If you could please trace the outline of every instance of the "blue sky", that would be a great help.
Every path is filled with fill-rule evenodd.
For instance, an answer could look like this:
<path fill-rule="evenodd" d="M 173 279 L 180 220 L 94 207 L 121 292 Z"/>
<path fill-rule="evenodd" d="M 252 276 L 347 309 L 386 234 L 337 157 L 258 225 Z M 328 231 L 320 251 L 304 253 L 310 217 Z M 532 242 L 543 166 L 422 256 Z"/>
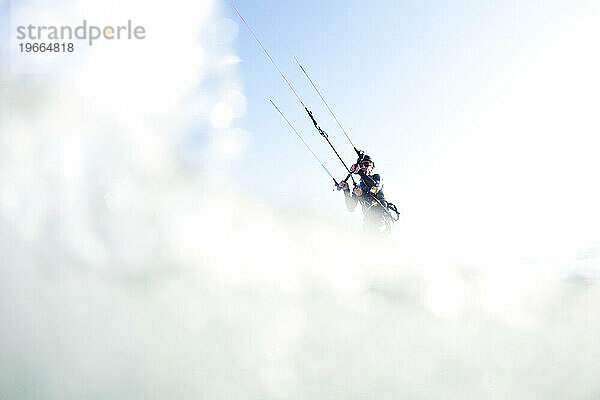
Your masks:
<path fill-rule="evenodd" d="M 452 139 L 444 130 L 422 129 L 438 120 L 446 120 L 460 113 L 462 103 L 496 70 L 502 70 L 504 54 L 519 44 L 520 34 L 549 4 L 525 7 L 514 2 L 453 2 L 378 2 L 377 7 L 368 6 L 363 2 L 239 2 L 238 7 L 300 95 L 314 112 L 323 128 L 331 133 L 334 143 L 350 159 L 355 158 L 351 148 L 293 61 L 293 56 L 299 57 L 357 145 L 372 153 L 381 167 L 397 166 L 407 180 L 432 160 Z M 343 175 L 343 170 L 326 146 L 318 137 L 293 95 L 245 27 L 241 26 L 236 45 L 242 62 L 240 70 L 248 103 L 248 112 L 243 123 L 253 134 L 252 144 L 244 160 L 265 165 L 270 159 L 277 168 L 270 172 L 301 181 L 301 186 L 311 185 L 321 172 L 267 101 L 271 97 L 327 160 L 332 169 Z M 223 5 L 233 20 L 240 21 L 226 1 Z M 308 173 L 312 178 L 302 179 Z"/>
<path fill-rule="evenodd" d="M 494 240 L 501 240 L 516 228 L 520 243 L 537 236 L 541 246 L 564 239 L 567 231 L 585 231 L 586 241 L 597 237 L 592 221 L 600 220 L 593 204 L 600 196 L 592 183 L 599 165 L 590 149 L 597 145 L 598 122 L 593 111 L 599 84 L 594 68 L 599 62 L 597 46 L 593 47 L 599 8 L 596 2 L 537 1 L 377 2 L 376 6 L 356 1 L 255 2 L 239 0 L 236 5 L 349 163 L 354 157 L 352 149 L 292 59 L 298 56 L 351 136 L 353 142 L 373 156 L 386 184 L 386 194 L 402 207 L 407 221 L 414 217 L 425 233 L 432 230 L 451 235 L 462 223 L 471 238 L 481 231 L 493 230 Z M 274 99 L 336 176 L 344 176 L 343 167 L 315 132 L 298 102 L 245 27 L 241 25 L 235 46 L 242 61 L 239 68 L 248 102 L 247 114 L 238 123 L 253 135 L 249 146 L 233 174 L 240 186 L 276 205 L 305 208 L 344 217 L 341 195 L 329 192 L 329 179 L 267 101 L 268 97 Z M 241 23 L 229 3 L 223 2 L 224 15 Z M 547 231 L 554 229 L 560 237 L 549 237 Z"/>

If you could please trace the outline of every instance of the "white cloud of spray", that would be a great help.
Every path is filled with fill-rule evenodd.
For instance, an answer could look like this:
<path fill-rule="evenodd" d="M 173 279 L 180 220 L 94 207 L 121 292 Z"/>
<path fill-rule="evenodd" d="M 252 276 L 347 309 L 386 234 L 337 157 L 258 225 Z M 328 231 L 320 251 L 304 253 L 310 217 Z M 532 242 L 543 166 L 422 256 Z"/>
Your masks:
<path fill-rule="evenodd" d="M 3 397 L 56 399 L 131 398 L 350 398 L 370 397 L 479 399 L 484 398 L 593 398 L 598 392 L 598 292 L 595 286 L 572 286 L 519 264 L 497 264 L 482 258 L 480 264 L 450 261 L 439 245 L 412 242 L 406 230 L 388 241 L 374 241 L 312 216 L 269 209 L 230 188 L 221 171 L 195 175 L 185 168 L 178 145 L 189 133 L 189 125 L 200 124 L 211 139 L 204 155 L 227 161 L 241 152 L 249 134 L 235 127 L 235 119 L 244 113 L 246 103 L 233 67 L 237 59 L 229 46 L 237 31 L 231 22 L 218 19 L 211 3 L 170 2 L 169 7 L 131 1 L 121 3 L 123 15 L 137 15 L 157 37 L 145 43 L 115 48 L 98 44 L 75 63 L 71 74 L 18 76 L 3 70 L 0 103 L 0 327 L 0 389 Z M 87 16 L 113 17 L 101 3 L 77 2 Z M 214 90 L 193 91 L 212 78 L 217 80 Z M 218 31 L 224 40 L 211 46 L 209 37 Z"/>

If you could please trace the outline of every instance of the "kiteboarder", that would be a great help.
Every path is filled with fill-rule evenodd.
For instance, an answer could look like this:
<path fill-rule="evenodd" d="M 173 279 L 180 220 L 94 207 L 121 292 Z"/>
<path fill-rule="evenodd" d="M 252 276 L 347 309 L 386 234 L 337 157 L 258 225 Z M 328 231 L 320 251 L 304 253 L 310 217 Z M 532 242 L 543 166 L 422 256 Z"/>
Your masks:
<path fill-rule="evenodd" d="M 392 222 L 388 209 L 388 204 L 385 199 L 382 180 L 379 174 L 373 174 L 375 164 L 369 155 L 363 155 L 350 168 L 350 172 L 360 176 L 360 181 L 351 192 L 347 182 L 343 181 L 339 183 L 339 187 L 345 193 L 345 201 L 348 211 L 352 212 L 356 209 L 357 203 L 361 204 L 364 217 L 363 222 L 364 232 L 385 235 L 389 234 L 391 230 Z"/>

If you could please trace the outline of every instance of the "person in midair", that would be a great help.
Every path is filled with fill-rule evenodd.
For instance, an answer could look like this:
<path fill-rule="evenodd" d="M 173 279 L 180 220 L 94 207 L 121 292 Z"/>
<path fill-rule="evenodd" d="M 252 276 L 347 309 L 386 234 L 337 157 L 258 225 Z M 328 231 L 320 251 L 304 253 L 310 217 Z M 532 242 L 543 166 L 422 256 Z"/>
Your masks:
<path fill-rule="evenodd" d="M 351 192 L 347 182 L 343 181 L 339 183 L 339 188 L 344 192 L 346 206 L 349 212 L 353 212 L 356 208 L 357 204 L 361 204 L 364 216 L 363 221 L 363 227 L 366 232 L 381 235 L 386 235 L 390 233 L 392 223 L 383 191 L 383 184 L 380 175 L 373 173 L 375 165 L 372 159 L 369 155 L 362 155 L 350 168 L 350 173 L 356 174 L 360 176 L 360 181 Z"/>

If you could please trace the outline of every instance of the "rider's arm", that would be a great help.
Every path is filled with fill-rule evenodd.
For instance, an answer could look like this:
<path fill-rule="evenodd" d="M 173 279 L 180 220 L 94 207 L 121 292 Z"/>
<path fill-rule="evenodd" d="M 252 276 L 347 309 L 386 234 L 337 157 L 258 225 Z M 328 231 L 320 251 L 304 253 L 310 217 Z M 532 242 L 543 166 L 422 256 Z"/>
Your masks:
<path fill-rule="evenodd" d="M 357 205 L 358 201 L 358 197 L 352 193 L 348 190 L 344 190 L 345 200 L 346 206 L 349 212 L 353 212 L 355 209 Z"/>

